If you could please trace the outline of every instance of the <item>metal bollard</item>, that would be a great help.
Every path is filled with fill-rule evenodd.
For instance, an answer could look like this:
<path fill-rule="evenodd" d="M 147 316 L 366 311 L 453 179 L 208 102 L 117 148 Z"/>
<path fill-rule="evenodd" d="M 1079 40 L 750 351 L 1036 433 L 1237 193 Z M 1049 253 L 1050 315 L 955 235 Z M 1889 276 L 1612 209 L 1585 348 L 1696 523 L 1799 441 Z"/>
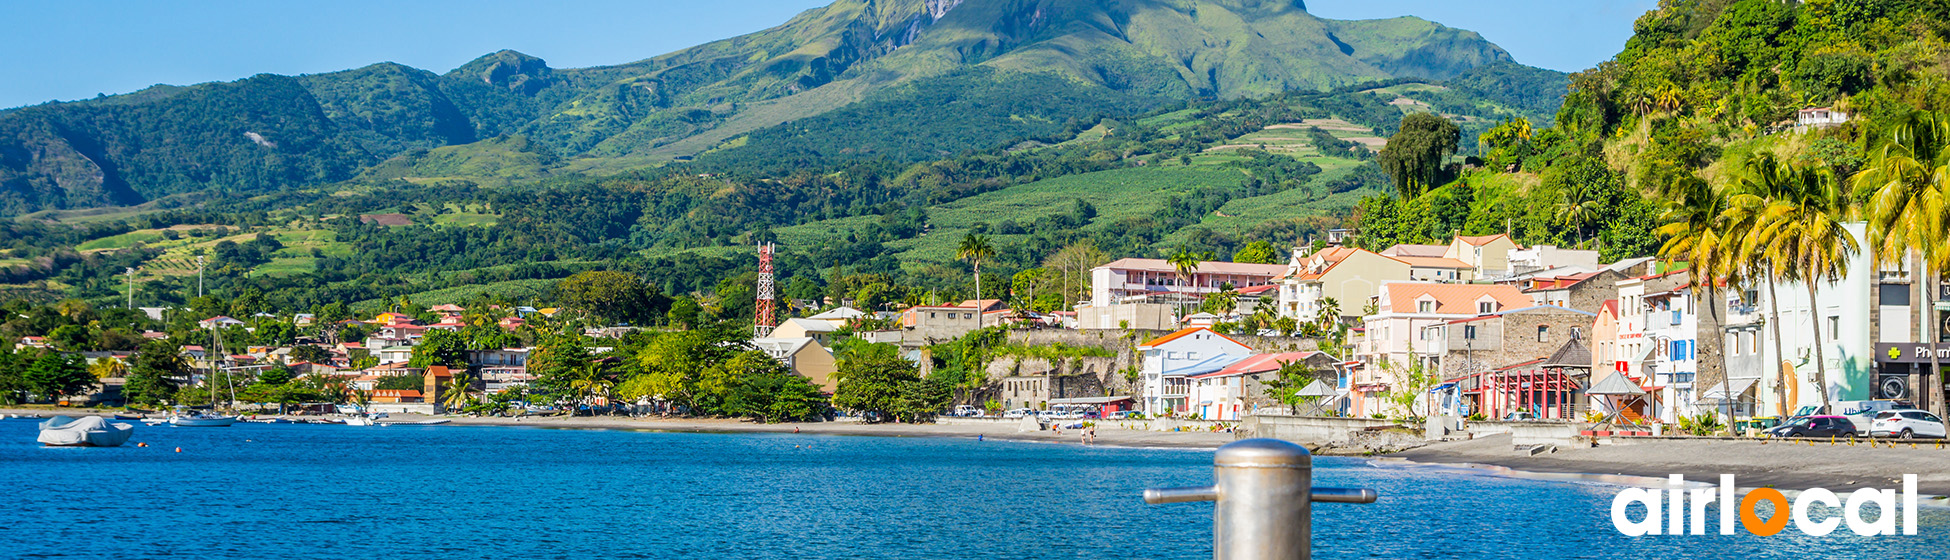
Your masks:
<path fill-rule="evenodd" d="M 1371 489 L 1311 488 L 1311 455 L 1304 447 L 1278 439 L 1259 438 L 1237 441 L 1219 448 L 1214 457 L 1214 486 L 1146 490 L 1144 498 L 1150 505 L 1214 500 L 1214 560 L 1303 560 L 1311 558 L 1311 502 L 1353 503 L 1373 503 L 1378 495 Z"/>

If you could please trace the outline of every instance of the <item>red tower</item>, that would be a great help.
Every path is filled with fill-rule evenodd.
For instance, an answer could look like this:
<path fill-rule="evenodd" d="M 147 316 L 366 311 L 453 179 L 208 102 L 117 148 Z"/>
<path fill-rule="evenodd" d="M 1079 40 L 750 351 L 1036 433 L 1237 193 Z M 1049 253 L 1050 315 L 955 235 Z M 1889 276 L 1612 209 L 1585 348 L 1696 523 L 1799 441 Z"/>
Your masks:
<path fill-rule="evenodd" d="M 776 325 L 774 275 L 772 259 L 774 248 L 770 242 L 759 246 L 759 264 L 756 289 L 756 305 L 755 334 L 759 337 L 768 336 Z"/>

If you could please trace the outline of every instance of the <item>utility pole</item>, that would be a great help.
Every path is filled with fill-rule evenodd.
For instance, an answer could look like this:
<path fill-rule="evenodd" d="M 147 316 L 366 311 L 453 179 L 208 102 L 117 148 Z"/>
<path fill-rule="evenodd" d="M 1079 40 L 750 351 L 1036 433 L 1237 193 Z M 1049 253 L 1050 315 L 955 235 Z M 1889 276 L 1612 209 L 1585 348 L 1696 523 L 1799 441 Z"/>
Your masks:
<path fill-rule="evenodd" d="M 197 258 L 198 290 L 197 295 L 200 299 L 204 294 L 204 279 L 205 257 L 200 255 Z"/>
<path fill-rule="evenodd" d="M 124 268 L 127 281 L 127 309 L 133 309 L 133 277 L 136 271 L 131 267 Z"/>

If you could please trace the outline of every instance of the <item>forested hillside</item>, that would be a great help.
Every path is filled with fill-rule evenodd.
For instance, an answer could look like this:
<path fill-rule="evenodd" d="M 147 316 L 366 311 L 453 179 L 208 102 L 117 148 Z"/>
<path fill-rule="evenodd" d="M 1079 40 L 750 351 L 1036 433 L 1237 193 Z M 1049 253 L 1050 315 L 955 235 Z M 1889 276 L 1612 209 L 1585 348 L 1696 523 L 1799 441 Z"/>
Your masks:
<path fill-rule="evenodd" d="M 754 162 L 828 165 L 838 159 L 927 160 L 1023 140 L 1052 140 L 1106 117 L 1137 114 L 1198 98 L 1238 99 L 1295 91 L 1317 91 L 1399 77 L 1440 80 L 1471 76 L 1500 103 L 1522 107 L 1554 99 L 1556 73 L 1514 66 L 1505 52 L 1475 34 L 1412 18 L 1369 21 L 1327 21 L 1306 13 L 1299 2 L 1140 0 L 840 0 L 767 30 L 616 66 L 556 70 L 537 58 L 510 51 L 495 52 L 441 75 L 388 62 L 340 72 L 293 77 L 262 75 L 230 83 L 154 87 L 138 93 L 0 111 L 0 216 L 44 210 L 151 204 L 150 208 L 189 205 L 204 196 L 254 195 L 369 176 L 439 180 L 464 176 L 501 184 L 547 176 L 614 175 L 702 156 L 713 169 L 744 168 Z"/>

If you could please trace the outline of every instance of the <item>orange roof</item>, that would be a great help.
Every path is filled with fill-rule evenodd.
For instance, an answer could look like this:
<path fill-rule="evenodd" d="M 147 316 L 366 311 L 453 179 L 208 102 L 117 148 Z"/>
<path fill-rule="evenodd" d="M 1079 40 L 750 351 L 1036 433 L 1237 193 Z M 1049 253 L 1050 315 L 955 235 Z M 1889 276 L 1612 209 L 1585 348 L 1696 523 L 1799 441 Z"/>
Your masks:
<path fill-rule="evenodd" d="M 419 397 L 423 394 L 418 390 L 373 390 L 371 396 L 380 397 Z"/>
<path fill-rule="evenodd" d="M 1304 261 L 1305 267 L 1296 275 L 1281 274 L 1277 279 L 1296 278 L 1303 281 L 1318 279 L 1349 258 L 1364 253 L 1371 254 L 1377 257 L 1404 262 L 1400 258 L 1381 255 L 1363 249 L 1347 247 L 1330 247 L 1307 256 Z"/>
<path fill-rule="evenodd" d="M 1381 251 L 1381 255 L 1395 257 L 1441 257 L 1447 253 L 1448 245 L 1397 244 Z"/>
<path fill-rule="evenodd" d="M 1486 245 L 1500 238 L 1509 238 L 1504 234 L 1496 234 L 1485 236 L 1457 236 L 1456 239 L 1466 244 L 1474 246 L 1479 246 Z"/>
<path fill-rule="evenodd" d="M 1597 276 L 1599 272 L 1586 273 L 1546 278 L 1536 278 L 1532 280 L 1529 290 L 1540 290 L 1561 289 L 1573 286 Z"/>
<path fill-rule="evenodd" d="M 1283 363 L 1303 361 L 1320 352 L 1312 351 L 1306 352 L 1293 352 L 1253 355 L 1215 372 L 1194 376 L 1194 378 L 1202 378 L 1278 371 Z"/>
<path fill-rule="evenodd" d="M 1439 257 L 1401 256 L 1393 256 L 1395 260 L 1404 262 L 1414 267 L 1431 268 L 1470 269 L 1474 267 L 1468 263 L 1458 259 Z"/>
<path fill-rule="evenodd" d="M 1487 295 L 1497 301 L 1499 309 L 1514 309 L 1533 306 L 1533 301 L 1514 286 L 1495 284 L 1449 284 L 1418 282 L 1398 282 L 1385 285 L 1387 291 L 1389 308 L 1384 311 L 1398 313 L 1417 313 L 1417 301 L 1426 295 L 1435 297 L 1437 304 L 1436 314 L 1477 315 L 1476 302 Z"/>
<path fill-rule="evenodd" d="M 1242 346 L 1248 346 L 1240 342 L 1203 326 L 1197 327 L 1188 327 L 1152 340 L 1140 345 L 1141 348 L 1148 347 L 1155 347 L 1198 332 L 1203 331 L 1213 334 Z"/>

